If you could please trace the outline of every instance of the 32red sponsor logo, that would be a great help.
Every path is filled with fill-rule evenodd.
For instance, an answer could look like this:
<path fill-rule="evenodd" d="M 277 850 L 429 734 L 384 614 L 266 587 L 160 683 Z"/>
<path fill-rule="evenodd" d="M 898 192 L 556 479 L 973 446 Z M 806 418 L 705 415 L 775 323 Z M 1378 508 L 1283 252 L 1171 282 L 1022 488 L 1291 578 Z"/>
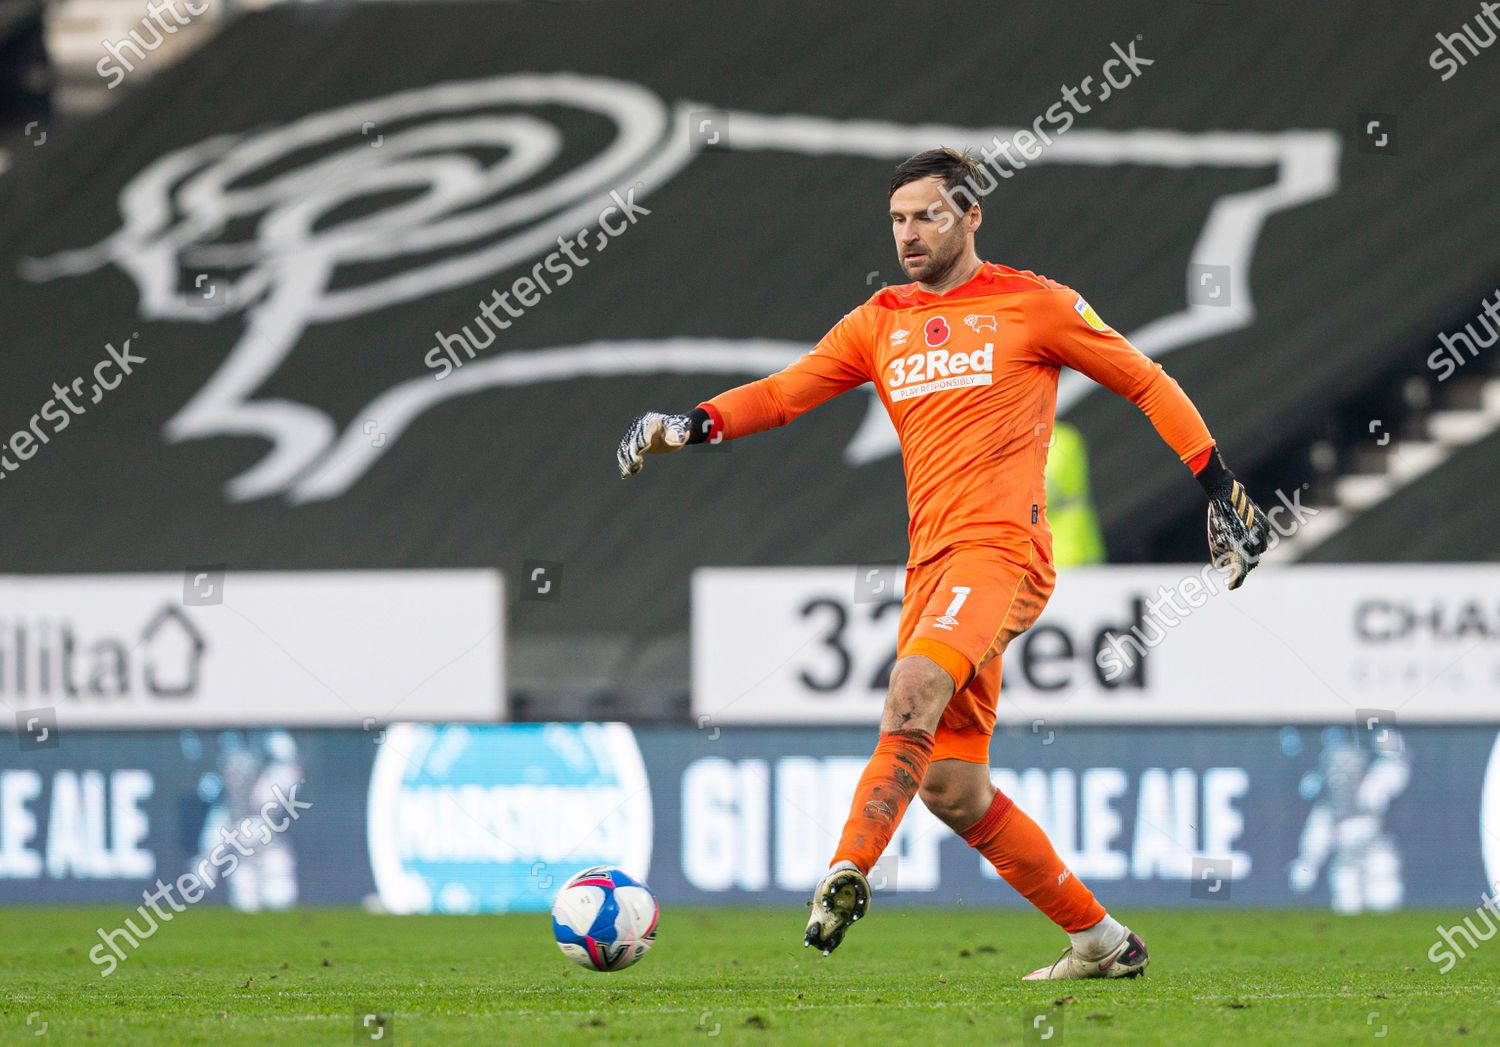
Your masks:
<path fill-rule="evenodd" d="M 990 384 L 993 367 L 994 343 L 986 343 L 983 347 L 970 352 L 954 351 L 939 348 L 891 359 L 886 366 L 891 372 L 887 381 L 892 390 L 924 386 L 935 381 L 950 380 L 948 387 Z"/>

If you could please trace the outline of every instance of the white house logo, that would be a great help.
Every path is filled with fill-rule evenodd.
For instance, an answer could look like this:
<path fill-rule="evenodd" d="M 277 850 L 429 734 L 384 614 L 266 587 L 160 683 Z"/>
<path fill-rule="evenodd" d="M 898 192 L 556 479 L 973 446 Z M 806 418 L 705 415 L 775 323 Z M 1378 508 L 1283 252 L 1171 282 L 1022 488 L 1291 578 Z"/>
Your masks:
<path fill-rule="evenodd" d="M 557 249 L 558 239 L 595 224 L 614 191 L 637 186 L 636 200 L 657 192 L 695 157 L 690 115 L 711 107 L 702 102 L 668 102 L 636 83 L 569 73 L 529 73 L 430 85 L 309 115 L 268 129 L 215 136 L 167 153 L 136 174 L 119 192 L 121 228 L 94 246 L 22 261 L 22 275 L 34 281 L 76 277 L 114 264 L 137 284 L 142 318 L 206 324 L 243 313 L 241 330 L 213 376 L 167 422 L 162 433 L 169 442 L 240 436 L 270 445 L 261 459 L 226 483 L 226 497 L 236 501 L 275 496 L 297 503 L 338 497 L 361 479 L 420 416 L 447 400 L 500 387 L 625 374 L 680 373 L 764 374 L 794 361 L 807 347 L 801 340 L 676 338 L 600 341 L 521 352 L 496 350 L 439 383 L 421 365 L 427 345 L 412 346 L 412 371 L 387 375 L 389 387 L 341 421 L 313 400 L 317 391 L 265 392 L 310 330 L 485 282 L 493 274 L 531 265 Z M 1149 166 L 1271 169 L 1273 181 L 1223 194 L 1211 205 L 1186 266 L 1228 266 L 1231 306 L 1187 304 L 1128 335 L 1151 356 L 1249 325 L 1256 313 L 1248 281 L 1256 242 L 1268 216 L 1334 192 L 1341 140 L 1335 131 L 1181 133 L 1074 129 L 1061 137 L 1034 163 Z M 890 163 L 943 141 L 981 141 L 1012 136 L 1016 128 L 951 128 L 733 111 L 725 114 L 733 131 L 704 148 L 856 157 Z M 897 435 L 874 396 L 865 420 L 844 453 L 851 466 L 898 453 Z M 558 112 L 614 128 L 610 142 L 591 156 L 567 139 Z M 1075 376 L 1058 390 L 1063 411 L 1091 386 Z M 930 349 L 947 341 L 945 328 L 924 331 Z M 539 184 L 537 174 L 562 169 Z"/>
<path fill-rule="evenodd" d="M 203 634 L 179 605 L 168 602 L 146 620 L 138 630 L 118 635 L 85 631 L 67 618 L 13 616 L 0 620 L 0 696 L 39 700 L 84 701 L 99 699 L 189 699 L 199 694 L 206 645 Z"/>

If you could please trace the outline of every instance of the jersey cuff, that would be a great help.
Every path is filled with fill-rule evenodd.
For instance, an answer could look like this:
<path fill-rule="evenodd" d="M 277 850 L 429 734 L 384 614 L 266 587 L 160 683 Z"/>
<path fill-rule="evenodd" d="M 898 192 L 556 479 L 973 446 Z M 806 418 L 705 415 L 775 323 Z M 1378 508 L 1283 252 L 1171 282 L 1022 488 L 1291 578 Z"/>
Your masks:
<path fill-rule="evenodd" d="M 956 693 L 968 685 L 975 675 L 975 665 L 963 653 L 939 640 L 927 637 L 918 637 L 911 639 L 901 653 L 902 657 L 915 654 L 924 655 L 948 673 L 954 682 Z"/>
<path fill-rule="evenodd" d="M 689 433 L 688 444 L 697 444 L 711 441 L 718 442 L 724 439 L 725 429 L 721 413 L 711 403 L 701 403 L 689 415 Z"/>
<path fill-rule="evenodd" d="M 1209 449 L 1207 461 L 1195 473 L 1196 478 L 1208 496 L 1212 498 L 1234 480 L 1234 474 L 1225 466 L 1222 456 L 1215 445 Z"/>

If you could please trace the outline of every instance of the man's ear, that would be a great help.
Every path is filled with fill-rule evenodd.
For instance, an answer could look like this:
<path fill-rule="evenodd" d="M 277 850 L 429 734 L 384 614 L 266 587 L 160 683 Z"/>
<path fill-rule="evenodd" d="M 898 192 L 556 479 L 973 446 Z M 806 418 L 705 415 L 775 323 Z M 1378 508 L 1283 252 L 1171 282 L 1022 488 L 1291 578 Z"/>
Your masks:
<path fill-rule="evenodd" d="M 977 203 L 972 205 L 967 215 L 968 228 L 971 233 L 977 232 L 982 223 L 983 217 L 982 210 Z"/>

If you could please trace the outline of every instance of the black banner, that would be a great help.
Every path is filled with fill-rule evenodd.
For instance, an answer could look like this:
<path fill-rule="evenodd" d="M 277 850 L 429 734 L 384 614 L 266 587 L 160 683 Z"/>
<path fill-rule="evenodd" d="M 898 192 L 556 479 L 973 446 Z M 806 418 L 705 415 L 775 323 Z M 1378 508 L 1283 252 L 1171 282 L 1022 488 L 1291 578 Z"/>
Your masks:
<path fill-rule="evenodd" d="M 177 570 L 194 562 L 263 569 L 498 566 L 523 580 L 528 562 L 563 566 L 558 584 L 517 606 L 513 684 L 520 690 L 684 689 L 689 569 L 694 565 L 870 563 L 903 559 L 905 518 L 900 458 L 871 395 L 857 389 L 785 431 L 656 463 L 628 485 L 617 480 L 611 453 L 629 418 L 647 409 L 673 410 L 785 364 L 883 283 L 901 282 L 885 223 L 885 189 L 895 160 L 940 142 L 983 150 L 1005 135 L 1015 162 L 987 203 L 981 253 L 1076 285 L 1107 321 L 1157 353 L 1197 402 L 1238 468 L 1251 469 L 1318 424 L 1330 381 L 1386 364 L 1463 309 L 1500 267 L 1494 224 L 1457 217 L 1493 179 L 1498 145 L 1487 120 L 1500 60 L 1481 54 L 1444 81 L 1426 54 L 1458 16 L 1429 6 L 1370 14 L 1349 6 L 1112 3 L 1009 10 L 922 0 L 902 6 L 902 25 L 962 27 L 931 59 L 891 59 L 892 22 L 859 4 L 732 0 L 707 6 L 630 1 L 595 4 L 336 5 L 333 15 L 283 8 L 242 17 L 201 52 L 140 85 L 126 73 L 120 105 L 20 152 L 2 187 L 0 314 L 7 340 L 0 534 L 11 568 L 35 572 Z M 1184 471 L 1133 408 L 1065 384 L 1064 401 L 1092 447 L 1096 495 L 1111 547 L 1127 553 L 1202 505 Z M 1473 555 L 1487 532 L 1448 533 L 1447 555 Z"/>

